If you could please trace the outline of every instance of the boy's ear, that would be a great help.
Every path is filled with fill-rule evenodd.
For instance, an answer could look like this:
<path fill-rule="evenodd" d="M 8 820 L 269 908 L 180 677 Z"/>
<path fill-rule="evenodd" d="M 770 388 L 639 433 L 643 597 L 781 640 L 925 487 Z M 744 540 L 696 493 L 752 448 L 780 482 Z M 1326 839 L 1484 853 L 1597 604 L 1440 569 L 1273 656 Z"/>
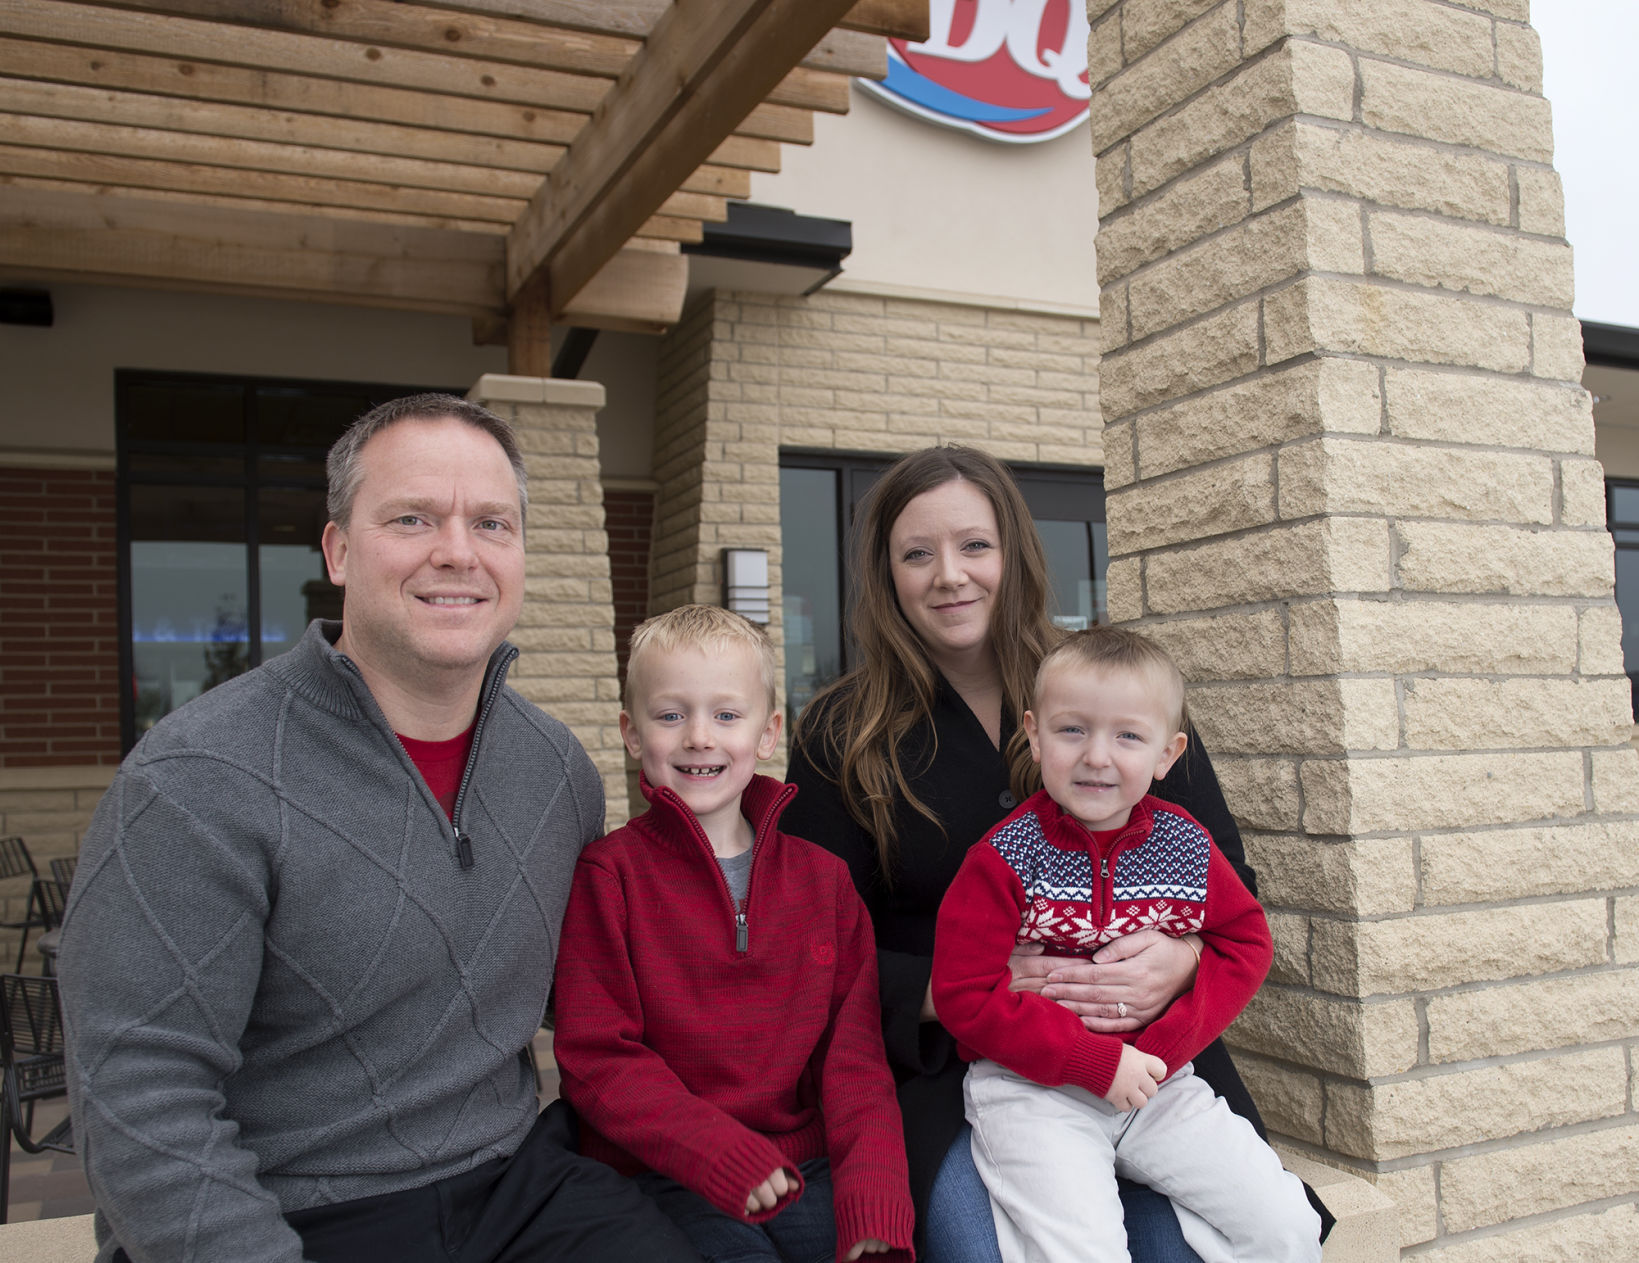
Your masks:
<path fill-rule="evenodd" d="M 774 756 L 783 719 L 783 713 L 776 709 L 771 714 L 758 742 L 757 753 L 758 760 L 765 760 Z"/>
<path fill-rule="evenodd" d="M 1180 731 L 1173 734 L 1163 749 L 1153 779 L 1160 780 L 1164 777 L 1186 748 L 1188 739 L 1184 732 Z"/>
<path fill-rule="evenodd" d="M 641 759 L 641 738 L 627 711 L 623 709 L 619 715 L 619 731 L 624 744 L 629 754 L 635 759 Z"/>
<path fill-rule="evenodd" d="M 1039 764 L 1042 758 L 1037 720 L 1032 710 L 1025 710 L 1022 720 L 1026 732 L 1033 760 Z"/>

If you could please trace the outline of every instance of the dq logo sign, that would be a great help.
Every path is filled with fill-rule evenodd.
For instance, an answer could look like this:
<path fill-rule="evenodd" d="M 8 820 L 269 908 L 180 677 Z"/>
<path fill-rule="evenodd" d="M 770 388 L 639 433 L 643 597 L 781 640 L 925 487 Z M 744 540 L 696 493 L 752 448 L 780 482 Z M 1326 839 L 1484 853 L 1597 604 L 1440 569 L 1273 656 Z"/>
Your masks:
<path fill-rule="evenodd" d="M 1087 49 L 1089 30 L 1083 0 L 930 0 L 930 38 L 921 44 L 889 39 L 889 71 L 884 82 L 861 81 L 862 86 L 887 102 L 934 122 L 966 130 L 989 139 L 1017 143 L 1039 142 L 1061 135 L 1087 117 L 1089 97 Z"/>

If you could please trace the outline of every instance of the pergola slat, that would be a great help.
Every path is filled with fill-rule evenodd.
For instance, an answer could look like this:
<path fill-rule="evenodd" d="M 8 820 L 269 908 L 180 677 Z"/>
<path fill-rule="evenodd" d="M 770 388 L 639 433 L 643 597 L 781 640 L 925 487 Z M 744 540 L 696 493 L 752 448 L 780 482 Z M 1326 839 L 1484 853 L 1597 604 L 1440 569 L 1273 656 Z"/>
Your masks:
<path fill-rule="evenodd" d="M 529 17 L 561 28 L 645 37 L 668 7 L 671 0 L 409 0 L 439 8 L 466 12 Z M 836 26 L 851 32 L 921 40 L 929 35 L 927 0 L 858 0 Z"/>
<path fill-rule="evenodd" d="M 161 202 L 179 206 L 212 207 L 236 213 L 249 211 L 266 212 L 287 216 L 293 213 L 290 203 L 243 197 L 230 197 L 189 191 L 185 192 L 125 185 L 116 188 L 106 185 L 81 181 L 17 175 L 0 175 L 0 188 L 71 194 L 78 197 L 113 197 L 134 203 Z M 506 225 L 490 221 L 467 220 L 444 216 L 338 206 L 312 208 L 314 213 L 330 219 L 473 233 L 504 238 Z M 645 241 L 646 245 L 673 246 L 672 241 Z"/>
<path fill-rule="evenodd" d="M 15 113 L 222 137 L 224 142 L 263 141 L 470 165 L 545 175 L 567 146 L 368 120 L 351 119 L 102 88 L 0 77 L 0 105 Z M 8 60 L 0 47 L 0 64 Z"/>
<path fill-rule="evenodd" d="M 433 52 L 454 57 L 475 57 L 610 79 L 617 77 L 643 40 L 616 32 L 564 29 L 529 15 L 502 15 L 386 0 L 69 0 L 81 5 L 190 16 L 228 24 Z M 882 40 L 850 31 L 832 31 L 800 63 L 809 69 L 848 76 L 882 77 L 887 71 Z"/>
<path fill-rule="evenodd" d="M 16 34 L 113 50 L 136 50 L 221 64 L 514 103 L 590 114 L 603 98 L 609 85 L 594 77 L 523 67 L 490 60 L 472 59 L 217 23 L 184 17 L 155 18 L 145 13 L 75 4 L 62 0 L 0 0 L 0 27 Z"/>

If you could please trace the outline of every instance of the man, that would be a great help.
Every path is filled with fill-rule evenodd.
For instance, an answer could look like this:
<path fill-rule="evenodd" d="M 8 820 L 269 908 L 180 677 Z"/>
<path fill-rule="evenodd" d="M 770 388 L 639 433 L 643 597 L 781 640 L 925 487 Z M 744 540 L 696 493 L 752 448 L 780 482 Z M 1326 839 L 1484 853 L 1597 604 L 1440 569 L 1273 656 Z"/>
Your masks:
<path fill-rule="evenodd" d="M 590 760 L 568 731 L 504 685 L 524 584 L 525 470 L 510 427 L 486 410 L 450 396 L 423 395 L 386 404 L 361 417 L 331 451 L 324 553 L 331 579 L 346 590 L 341 624 L 314 623 L 296 649 L 200 697 L 157 725 L 128 756 L 87 832 L 63 936 L 61 963 L 76 1132 L 98 1207 L 99 1260 L 156 1263 L 346 1260 L 694 1259 L 686 1244 L 626 1180 L 566 1150 L 567 1128 L 552 1110 L 539 1121 L 526 1049 L 540 1022 L 575 857 L 602 830 L 603 788 Z"/>

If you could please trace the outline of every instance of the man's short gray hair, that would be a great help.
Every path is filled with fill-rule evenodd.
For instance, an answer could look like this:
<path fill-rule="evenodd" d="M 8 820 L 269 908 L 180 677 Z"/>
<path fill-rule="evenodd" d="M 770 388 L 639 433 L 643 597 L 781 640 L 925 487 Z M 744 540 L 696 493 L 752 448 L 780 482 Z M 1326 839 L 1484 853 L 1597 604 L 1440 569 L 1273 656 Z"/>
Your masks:
<path fill-rule="evenodd" d="M 449 394 L 425 393 L 392 400 L 377 406 L 356 419 L 330 449 L 327 458 L 327 507 L 329 519 L 346 529 L 363 472 L 360 453 L 368 441 L 383 429 L 402 421 L 453 418 L 489 434 L 500 445 L 516 477 L 521 511 L 527 516 L 528 496 L 526 469 L 513 427 L 509 422 L 477 404 Z"/>

